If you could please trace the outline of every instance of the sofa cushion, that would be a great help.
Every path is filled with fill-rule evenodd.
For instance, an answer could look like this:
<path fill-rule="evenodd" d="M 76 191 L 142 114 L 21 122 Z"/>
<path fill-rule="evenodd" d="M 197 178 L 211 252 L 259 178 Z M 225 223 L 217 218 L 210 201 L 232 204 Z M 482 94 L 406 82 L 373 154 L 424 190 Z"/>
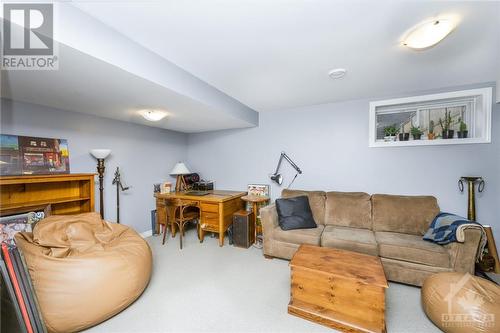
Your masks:
<path fill-rule="evenodd" d="M 318 224 L 317 228 L 305 229 L 286 230 L 282 230 L 278 225 L 273 232 L 273 236 L 276 240 L 288 243 L 301 244 L 307 244 L 319 246 L 322 232 L 323 232 L 324 226 Z"/>
<path fill-rule="evenodd" d="M 402 233 L 416 235 L 424 235 L 433 220 L 439 212 L 439 209 L 436 198 L 431 196 L 402 196 L 392 195 L 376 194 L 372 196 L 373 224 L 373 231 L 382 231 Z"/>
<path fill-rule="evenodd" d="M 309 202 L 314 219 L 317 224 L 324 225 L 325 223 L 325 207 L 326 193 L 322 191 L 312 191 L 294 190 L 290 190 L 286 189 L 282 191 L 282 197 L 287 198 L 300 196 L 307 195 L 309 200 Z"/>
<path fill-rule="evenodd" d="M 371 198 L 369 194 L 361 192 L 326 192 L 325 215 L 325 225 L 332 225 L 368 229 L 372 229 L 371 214 Z"/>
<path fill-rule="evenodd" d="M 366 229 L 336 226 L 326 226 L 321 237 L 321 246 L 325 247 L 329 247 L 347 250 L 377 256 L 378 252 L 377 245 L 373 231 Z"/>
<path fill-rule="evenodd" d="M 281 198 L 276 200 L 276 206 L 278 217 L 278 223 L 282 230 L 304 229 L 309 228 L 316 228 L 317 226 L 313 217 L 307 196 L 298 196 L 300 197 L 286 198 Z"/>
<path fill-rule="evenodd" d="M 428 265 L 438 267 L 450 268 L 450 259 L 449 252 L 443 246 L 429 242 L 423 240 L 421 236 L 389 232 L 375 232 L 375 237 L 378 244 L 379 254 L 381 257 Z"/>

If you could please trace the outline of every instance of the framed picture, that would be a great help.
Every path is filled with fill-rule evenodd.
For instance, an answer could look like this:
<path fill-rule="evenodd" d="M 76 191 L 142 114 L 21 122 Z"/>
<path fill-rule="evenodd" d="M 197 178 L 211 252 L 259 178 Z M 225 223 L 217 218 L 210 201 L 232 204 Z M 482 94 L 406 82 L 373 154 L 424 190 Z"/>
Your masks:
<path fill-rule="evenodd" d="M 64 139 L 45 138 L 10 135 L 1 134 L 0 137 L 0 175 L 48 174 L 70 173 L 68 142 Z"/>
<path fill-rule="evenodd" d="M 263 196 L 270 196 L 270 186 L 266 184 L 249 184 L 248 183 L 247 188 L 248 195 Z"/>

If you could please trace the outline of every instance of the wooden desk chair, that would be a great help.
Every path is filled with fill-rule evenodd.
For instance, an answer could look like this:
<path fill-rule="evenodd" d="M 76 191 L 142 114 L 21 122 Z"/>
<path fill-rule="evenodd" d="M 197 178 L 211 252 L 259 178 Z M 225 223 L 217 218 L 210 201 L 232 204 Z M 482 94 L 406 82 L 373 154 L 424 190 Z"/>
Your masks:
<path fill-rule="evenodd" d="M 200 217 L 199 203 L 195 201 L 192 201 L 180 199 L 173 199 L 168 201 L 167 202 L 167 209 L 168 215 L 167 219 L 172 226 L 172 233 L 175 237 L 175 233 L 173 224 L 177 225 L 179 230 L 180 242 L 180 249 L 182 249 L 182 239 L 184 235 L 184 228 L 185 224 L 191 221 L 195 220 L 199 221 Z M 165 242 L 166 235 L 168 232 L 168 224 L 165 227 L 163 238 L 163 245 Z M 200 238 L 200 225 L 201 224 L 197 223 L 197 230 L 198 238 Z"/>

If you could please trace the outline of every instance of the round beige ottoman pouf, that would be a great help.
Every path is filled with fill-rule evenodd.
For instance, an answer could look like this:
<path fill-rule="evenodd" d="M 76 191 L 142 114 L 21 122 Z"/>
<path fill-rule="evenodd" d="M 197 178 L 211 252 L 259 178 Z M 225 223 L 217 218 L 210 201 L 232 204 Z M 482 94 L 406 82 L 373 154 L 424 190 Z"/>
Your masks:
<path fill-rule="evenodd" d="M 425 280 L 421 292 L 421 298 L 424 311 L 433 323 L 443 331 L 447 333 L 473 333 L 477 332 L 492 333 L 500 332 L 500 287 L 494 283 L 482 278 L 470 275 L 469 273 L 459 273 L 452 272 L 448 273 L 440 273 L 432 275 Z"/>
<path fill-rule="evenodd" d="M 52 333 L 64 333 L 80 331 L 106 320 L 124 309 L 136 300 L 145 289 L 150 279 L 152 268 L 152 255 L 148 243 L 136 232 L 127 226 L 103 221 L 98 213 L 87 213 L 70 216 L 51 216 L 39 222 L 31 233 L 18 233 L 15 238 L 18 247 L 24 255 L 40 307 L 41 313 L 48 331 Z"/>

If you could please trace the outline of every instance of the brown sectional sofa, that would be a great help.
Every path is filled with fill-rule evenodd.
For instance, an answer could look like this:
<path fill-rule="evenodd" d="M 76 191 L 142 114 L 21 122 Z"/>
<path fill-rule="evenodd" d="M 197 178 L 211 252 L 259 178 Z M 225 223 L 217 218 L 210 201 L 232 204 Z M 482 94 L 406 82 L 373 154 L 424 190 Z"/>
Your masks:
<path fill-rule="evenodd" d="M 278 219 L 275 206 L 271 205 L 260 210 L 263 225 L 264 247 L 264 255 L 279 258 L 290 259 L 301 244 L 331 247 L 380 256 L 386 275 L 389 280 L 420 286 L 426 277 L 434 273 L 455 271 L 473 273 L 481 236 L 480 230 L 466 229 L 465 243 L 453 243 L 443 246 L 422 240 L 422 237 L 435 217 L 440 212 L 436 198 L 429 196 L 402 196 L 378 194 L 371 195 L 358 192 L 335 192 L 284 190 L 281 197 L 290 197 L 307 194 L 313 215 L 318 227 L 314 229 L 304 229 L 284 231 L 278 226 Z"/>

